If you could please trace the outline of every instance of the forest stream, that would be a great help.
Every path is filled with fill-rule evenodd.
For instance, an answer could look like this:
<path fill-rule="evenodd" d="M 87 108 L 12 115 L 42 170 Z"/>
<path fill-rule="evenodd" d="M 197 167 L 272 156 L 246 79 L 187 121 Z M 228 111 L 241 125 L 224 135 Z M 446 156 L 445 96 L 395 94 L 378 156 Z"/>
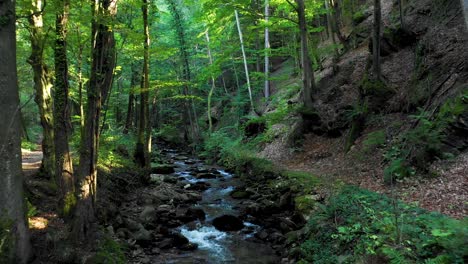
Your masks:
<path fill-rule="evenodd" d="M 192 205 L 187 211 L 187 204 L 179 205 L 173 205 L 177 197 L 169 201 L 170 205 L 160 205 L 155 209 L 158 213 L 172 211 L 175 219 L 166 221 L 161 219 L 155 220 L 165 222 L 169 230 L 160 233 L 166 233 L 172 239 L 172 249 L 166 249 L 170 247 L 167 237 L 160 237 L 146 244 L 143 249 L 138 246 L 132 253 L 133 263 L 248 263 L 280 263 L 279 258 L 269 244 L 255 238 L 255 235 L 262 227 L 249 222 L 245 216 L 241 216 L 242 200 L 232 198 L 231 194 L 240 183 L 237 177 L 218 166 L 208 166 L 200 159 L 186 156 L 173 150 L 163 150 L 168 161 L 174 163 L 174 172 L 170 174 L 151 174 L 153 184 L 144 192 L 160 192 L 160 187 L 166 185 L 168 190 L 176 184 L 180 190 L 197 190 L 201 195 L 201 200 Z M 130 203 L 123 206 L 134 212 L 143 211 L 140 215 L 140 219 L 146 209 L 134 205 L 132 199 Z M 191 214 L 197 215 L 198 219 L 179 226 L 176 219 L 182 219 L 182 223 L 190 220 Z M 216 225 L 215 219 L 222 216 Z M 188 244 L 184 242 L 185 238 L 189 240 Z M 233 230 L 231 231 L 220 231 L 216 227 L 222 230 Z"/>

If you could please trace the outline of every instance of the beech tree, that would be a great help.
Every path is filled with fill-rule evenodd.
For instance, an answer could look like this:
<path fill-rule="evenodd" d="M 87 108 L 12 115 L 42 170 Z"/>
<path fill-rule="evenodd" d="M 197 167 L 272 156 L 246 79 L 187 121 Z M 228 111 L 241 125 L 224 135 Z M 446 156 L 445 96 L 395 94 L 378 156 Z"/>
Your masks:
<path fill-rule="evenodd" d="M 299 24 L 300 35 L 301 45 L 301 55 L 302 69 L 303 91 L 303 98 L 304 106 L 309 109 L 313 107 L 312 92 L 315 88 L 315 81 L 314 74 L 309 54 L 308 41 L 308 34 L 306 21 L 305 14 L 305 6 L 303 0 L 296 0 L 297 5 L 296 10 L 298 16 Z"/>
<path fill-rule="evenodd" d="M 0 104 L 3 108 L 0 112 L 0 123 L 4 125 L 0 131 L 0 226 L 0 259 L 2 263 L 27 263 L 31 253 L 27 220 L 25 216 L 26 205 L 23 193 L 23 179 L 22 174 L 20 110 L 16 66 L 16 49 L 15 26 L 16 19 L 15 12 L 15 0 L 11 1 L 0 1 L 0 49 L 2 52 L 0 56 Z"/>
<path fill-rule="evenodd" d="M 114 32 L 112 29 L 112 22 L 117 12 L 117 0 L 97 0 L 93 5 L 92 37 L 93 37 L 91 74 L 87 94 L 87 103 L 85 121 L 85 128 L 81 139 L 80 156 L 80 161 L 77 173 L 77 194 L 78 200 L 74 216 L 73 232 L 77 240 L 80 240 L 88 236 L 91 229 L 92 222 L 95 221 L 95 204 L 97 196 L 97 165 L 100 133 L 99 128 L 102 103 L 106 101 L 112 82 L 115 64 L 115 45 Z"/>
<path fill-rule="evenodd" d="M 149 51 L 150 41 L 148 19 L 148 0 L 142 0 L 143 30 L 144 28 L 144 55 L 141 90 L 140 97 L 140 117 L 135 154 L 135 162 L 141 167 L 149 167 L 150 165 L 151 137 L 150 116 L 149 106 L 150 108 L 149 97 Z"/>
<path fill-rule="evenodd" d="M 242 53 L 244 64 L 244 68 L 246 77 L 247 85 L 249 96 L 251 111 L 254 114 L 255 110 L 253 99 L 252 90 L 250 80 L 249 71 L 248 66 L 243 37 L 238 11 L 236 9 L 235 11 L 235 15 L 238 32 L 239 36 Z"/>
<path fill-rule="evenodd" d="M 44 30 L 44 23 L 43 16 L 44 2 L 39 0 L 31 0 L 30 5 L 30 14 L 28 15 L 31 49 L 31 53 L 28 62 L 32 67 L 34 79 L 35 101 L 38 107 L 43 134 L 42 145 L 43 156 L 41 168 L 42 172 L 49 177 L 54 178 L 55 172 L 55 158 L 54 141 L 53 118 L 53 111 L 52 90 L 53 84 L 52 75 L 46 62 L 44 56 L 46 45 L 47 34 Z"/>
<path fill-rule="evenodd" d="M 71 130 L 69 94 L 68 67 L 67 52 L 67 31 L 69 11 L 70 5 L 69 0 L 61 0 L 57 2 L 56 29 L 56 38 L 54 54 L 55 54 L 55 82 L 54 105 L 54 133 L 56 180 L 58 188 L 59 200 L 59 211 L 63 216 L 68 217 L 75 205 L 76 201 L 74 191 L 74 178 L 72 160 L 69 145 L 69 138 Z"/>
<path fill-rule="evenodd" d="M 264 10 L 265 18 L 265 24 L 266 22 L 265 31 L 265 61 L 264 72 L 265 76 L 264 93 L 265 97 L 267 101 L 270 96 L 270 92 L 269 73 L 269 66 L 270 68 L 269 61 L 269 54 L 270 44 L 269 27 L 268 25 L 270 13 L 270 9 L 269 0 L 265 0 L 265 12 Z"/>
<path fill-rule="evenodd" d="M 189 57 L 188 48 L 185 29 L 184 28 L 184 22 L 180 11 L 177 7 L 175 0 L 167 0 L 168 5 L 174 20 L 174 24 L 176 31 L 179 48 L 180 57 L 182 65 L 182 80 L 184 81 L 183 88 L 183 94 L 186 98 L 184 103 L 186 119 L 189 123 L 190 131 L 192 133 L 186 133 L 191 135 L 192 141 L 197 142 L 200 136 L 199 128 L 197 123 L 198 117 L 194 104 L 189 86 L 192 80 L 190 64 L 189 63 Z"/>

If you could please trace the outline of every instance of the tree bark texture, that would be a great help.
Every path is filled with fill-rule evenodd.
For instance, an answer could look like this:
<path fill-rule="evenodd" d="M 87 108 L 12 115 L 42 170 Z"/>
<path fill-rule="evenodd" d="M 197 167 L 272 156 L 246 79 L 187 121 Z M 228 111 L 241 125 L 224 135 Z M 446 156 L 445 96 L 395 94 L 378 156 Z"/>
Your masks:
<path fill-rule="evenodd" d="M 216 87 L 215 83 L 215 79 L 212 73 L 211 78 L 211 88 L 208 95 L 207 102 L 207 112 L 209 127 L 209 132 L 212 133 L 213 131 L 213 125 L 211 113 L 211 106 L 212 96 Z M 213 64 L 213 57 L 211 52 L 210 43 L 210 39 L 208 30 L 206 30 L 205 35 L 207 43 L 207 50 L 210 66 L 214 65 Z"/>
<path fill-rule="evenodd" d="M 182 70 L 182 78 L 185 82 L 183 89 L 184 96 L 188 97 L 192 96 L 189 87 L 191 80 L 191 71 L 189 61 L 189 57 L 187 44 L 183 22 L 183 20 L 181 16 L 181 12 L 177 8 L 176 3 L 172 0 L 167 0 L 174 20 L 176 30 L 178 37 L 181 60 L 183 65 Z M 200 135 L 198 124 L 197 122 L 198 118 L 196 110 L 194 104 L 193 99 L 186 98 L 184 104 L 186 115 L 189 123 L 190 129 L 191 138 L 193 142 L 198 142 Z"/>
<path fill-rule="evenodd" d="M 28 60 L 28 62 L 32 67 L 34 79 L 35 101 L 38 107 L 41 124 L 43 132 L 42 148 L 43 154 L 41 172 L 54 180 L 55 168 L 54 138 L 53 123 L 53 116 L 52 85 L 52 77 L 44 59 L 44 51 L 46 39 L 46 34 L 44 33 L 42 9 L 43 5 L 41 1 L 37 0 L 32 0 L 31 5 L 31 13 L 28 19 L 30 27 L 30 32 L 31 54 Z"/>
<path fill-rule="evenodd" d="M 124 134 L 128 134 L 128 132 L 132 127 L 133 129 L 134 118 L 135 100 L 134 89 L 138 83 L 138 79 L 139 75 L 135 65 L 133 63 L 132 65 L 132 71 L 131 84 L 130 82 L 131 87 L 128 98 L 127 112 L 126 119 L 123 132 Z"/>
<path fill-rule="evenodd" d="M 17 81 L 16 63 L 15 14 L 15 1 L 0 1 L 0 50 L 2 51 L 0 55 L 0 104 L 3 108 L 0 112 L 0 123 L 4 126 L 0 130 L 0 232 L 5 237 L 0 237 L 0 259 L 6 263 L 27 263 L 31 253 L 27 220 L 25 216 L 26 205 L 23 193 L 23 183 L 21 157 L 21 134 L 19 97 Z"/>
<path fill-rule="evenodd" d="M 151 129 L 149 126 L 150 121 L 149 110 L 149 51 L 150 41 L 148 19 L 148 0 L 143 0 L 142 7 L 143 20 L 144 34 L 144 57 L 142 77 L 142 81 L 140 97 L 140 119 L 137 136 L 137 142 L 135 152 L 135 160 L 137 164 L 141 167 L 150 167 L 150 159 Z"/>
<path fill-rule="evenodd" d="M 87 94 L 87 100 L 84 134 L 82 138 L 80 152 L 80 162 L 77 174 L 77 186 L 76 190 L 78 199 L 73 228 L 73 232 L 76 240 L 81 240 L 88 236 L 91 229 L 91 225 L 95 219 L 95 206 L 97 191 L 97 169 L 99 138 L 99 125 L 102 103 L 105 102 L 111 86 L 114 73 L 115 63 L 115 43 L 114 34 L 112 28 L 112 22 L 117 12 L 117 0 L 96 0 L 93 5 L 92 40 L 92 55 L 91 74 Z"/>
<path fill-rule="evenodd" d="M 314 75 L 310 58 L 309 53 L 308 47 L 307 28 L 305 14 L 305 6 L 303 0 L 296 0 L 297 5 L 297 10 L 299 22 L 300 35 L 301 43 L 301 56 L 302 68 L 303 90 L 303 98 L 304 106 L 309 109 L 313 108 L 312 92 L 315 88 L 315 84 Z"/>
<path fill-rule="evenodd" d="M 266 99 L 268 100 L 270 96 L 270 92 L 269 73 L 269 58 L 270 46 L 269 29 L 268 24 L 270 12 L 269 9 L 269 0 L 265 0 L 265 23 L 266 21 L 267 25 L 265 28 L 265 62 L 264 71 L 265 75 L 264 88 L 264 94 Z"/>
<path fill-rule="evenodd" d="M 60 0 L 57 5 L 59 9 L 56 16 L 56 38 L 54 54 L 55 58 L 55 77 L 54 110 L 54 133 L 56 181 L 58 188 L 58 211 L 63 217 L 68 217 L 75 205 L 76 201 L 74 194 L 74 178 L 72 160 L 69 145 L 69 139 L 71 131 L 68 72 L 67 49 L 67 28 L 70 4 L 69 0 Z"/>
<path fill-rule="evenodd" d="M 239 15 L 237 10 L 235 10 L 235 14 L 237 27 L 240 41 L 243 58 L 246 78 L 250 102 L 251 112 L 255 112 L 255 109 L 253 99 L 252 91 L 250 81 L 248 66 L 246 54 L 244 44 L 242 31 L 240 23 Z"/>

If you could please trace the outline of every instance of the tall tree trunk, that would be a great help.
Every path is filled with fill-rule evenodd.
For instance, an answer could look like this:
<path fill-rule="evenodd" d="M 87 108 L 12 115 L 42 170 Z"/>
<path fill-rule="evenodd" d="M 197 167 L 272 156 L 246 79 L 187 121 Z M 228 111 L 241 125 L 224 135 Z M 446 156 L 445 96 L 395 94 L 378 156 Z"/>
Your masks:
<path fill-rule="evenodd" d="M 34 77 L 35 101 L 38 107 L 43 134 L 42 146 L 43 156 L 41 170 L 44 174 L 53 179 L 55 172 L 54 166 L 55 162 L 54 143 L 53 118 L 53 105 L 51 89 L 53 88 L 51 74 L 44 60 L 44 51 L 46 40 L 46 35 L 43 28 L 43 18 L 42 13 L 43 5 L 41 0 L 32 0 L 31 12 L 32 12 L 28 18 L 30 29 L 31 54 L 28 60 L 28 62 L 32 67 Z"/>
<path fill-rule="evenodd" d="M 77 195 L 78 199 L 73 226 L 73 232 L 76 240 L 81 240 L 88 236 L 91 230 L 91 225 L 95 219 L 95 205 L 97 193 L 97 169 L 99 138 L 99 124 L 102 102 L 105 102 L 112 83 L 115 65 L 115 41 L 112 27 L 113 21 L 117 12 L 117 0 L 96 0 L 93 5 L 92 40 L 92 55 L 91 74 L 87 94 L 88 100 L 86 108 L 85 125 L 84 137 L 82 137 L 80 149 L 80 162 L 77 174 Z"/>
<path fill-rule="evenodd" d="M 237 25 L 239 36 L 241 47 L 243 57 L 245 73 L 246 75 L 247 86 L 249 95 L 251 111 L 253 113 L 255 113 L 255 109 L 253 99 L 251 86 L 250 81 L 248 66 L 246 55 L 243 38 L 240 22 L 238 12 L 239 11 L 235 10 L 236 23 Z"/>
<path fill-rule="evenodd" d="M 81 131 L 80 135 L 83 135 L 85 126 L 84 125 L 85 116 L 84 115 L 84 111 L 83 92 L 84 82 L 82 76 L 82 72 L 83 54 L 83 50 L 84 48 L 80 40 L 80 44 L 79 51 L 77 61 L 78 81 L 79 97 L 79 101 L 80 123 L 80 131 Z"/>
<path fill-rule="evenodd" d="M 307 28 L 305 14 L 305 6 L 303 0 L 296 0 L 297 5 L 297 12 L 299 21 L 299 25 L 301 44 L 301 54 L 302 68 L 303 90 L 303 99 L 304 105 L 307 109 L 311 109 L 313 107 L 312 92 L 315 88 L 315 82 L 314 75 L 308 49 L 308 37 Z"/>
<path fill-rule="evenodd" d="M 333 30 L 337 36 L 341 44 L 347 49 L 347 45 L 345 37 L 341 34 L 340 27 L 340 10 L 338 4 L 339 3 L 335 0 L 330 0 L 332 15 L 332 22 Z"/>
<path fill-rule="evenodd" d="M 190 97 L 191 93 L 189 87 L 191 80 L 191 73 L 189 61 L 189 55 L 187 51 L 188 47 L 187 46 L 186 38 L 184 29 L 183 20 L 174 0 L 167 0 L 174 19 L 176 30 L 178 37 L 180 53 L 183 67 L 182 72 L 183 72 L 182 77 L 185 82 L 183 89 L 183 93 L 186 97 Z M 198 119 L 196 110 L 193 99 L 186 99 L 186 102 L 184 104 L 186 113 L 185 114 L 188 118 L 189 123 L 191 132 L 191 137 L 194 142 L 198 142 L 200 137 L 200 133 L 197 121 Z"/>
<path fill-rule="evenodd" d="M 268 25 L 269 19 L 269 0 L 265 0 L 265 21 L 267 25 L 265 28 L 265 63 L 264 70 L 265 76 L 264 89 L 264 93 L 266 100 L 268 100 L 270 96 L 270 92 L 269 73 L 269 54 L 270 50 L 269 29 Z"/>
<path fill-rule="evenodd" d="M 139 75 L 135 65 L 133 63 L 131 67 L 132 71 L 131 84 L 130 82 L 131 89 L 129 93 L 127 109 L 127 114 L 123 132 L 124 134 L 128 134 L 128 132 L 133 126 L 134 113 L 135 105 L 135 100 L 134 89 L 138 83 L 138 77 Z"/>
<path fill-rule="evenodd" d="M 0 112 L 0 123 L 4 125 L 0 131 L 0 218 L 1 229 L 5 231 L 5 239 L 0 239 L 0 259 L 8 263 L 27 263 L 31 254 L 31 250 L 28 227 L 26 216 L 26 205 L 23 193 L 23 183 L 21 159 L 21 139 L 20 116 L 19 97 L 17 81 L 16 63 L 15 12 L 15 0 L 11 1 L 0 1 L 0 17 L 2 22 L 0 24 L 0 49 L 2 52 L 0 58 L 0 104 L 2 108 Z"/>
<path fill-rule="evenodd" d="M 374 0 L 374 15 L 373 38 L 373 65 L 372 69 L 373 73 L 373 78 L 376 80 L 381 80 L 381 76 L 380 53 L 381 49 L 380 42 L 381 20 L 381 1 L 379 0 Z"/>
<path fill-rule="evenodd" d="M 138 129 L 137 138 L 137 142 L 135 152 L 135 160 L 137 164 L 141 167 L 150 167 L 150 153 L 151 135 L 149 127 L 150 120 L 149 113 L 149 49 L 150 41 L 148 21 L 148 0 L 143 0 L 142 7 L 143 18 L 144 36 L 145 39 L 144 44 L 144 57 L 142 77 L 142 81 L 140 97 L 140 121 Z"/>
<path fill-rule="evenodd" d="M 326 12 L 327 23 L 327 27 L 330 33 L 332 40 L 334 52 L 333 63 L 333 68 L 335 72 L 335 66 L 337 62 L 339 56 L 339 52 L 336 41 L 335 34 L 334 20 L 332 14 L 330 14 L 334 11 L 330 8 L 330 4 L 329 0 L 325 0 L 325 6 L 327 13 Z"/>
<path fill-rule="evenodd" d="M 67 29 L 70 3 L 69 0 L 60 0 L 57 5 L 58 9 L 56 17 L 56 37 L 54 57 L 55 57 L 55 77 L 54 110 L 54 132 L 56 181 L 58 188 L 58 193 L 59 197 L 58 204 L 58 211 L 64 217 L 70 216 L 71 212 L 74 208 L 76 201 L 74 194 L 74 180 L 72 160 L 69 145 L 69 138 L 71 131 L 68 72 L 67 49 Z"/>
<path fill-rule="evenodd" d="M 212 96 L 214 92 L 215 88 L 215 79 L 212 73 L 211 80 L 211 87 L 207 100 L 207 113 L 209 125 L 209 132 L 212 133 L 213 129 L 213 125 L 211 113 L 211 102 Z M 205 35 L 207 43 L 207 49 L 209 61 L 210 65 L 213 65 L 213 59 L 210 47 L 210 41 L 209 34 L 208 30 L 206 30 Z"/>

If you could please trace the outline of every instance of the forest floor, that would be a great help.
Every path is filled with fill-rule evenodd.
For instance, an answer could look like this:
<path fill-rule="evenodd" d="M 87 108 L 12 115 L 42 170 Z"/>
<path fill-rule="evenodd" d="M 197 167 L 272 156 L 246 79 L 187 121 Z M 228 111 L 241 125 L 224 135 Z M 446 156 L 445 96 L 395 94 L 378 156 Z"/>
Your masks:
<path fill-rule="evenodd" d="M 437 211 L 458 219 L 468 216 L 468 153 L 466 152 L 451 161 L 441 161 L 433 163 L 429 169 L 433 176 L 419 175 L 397 183 L 393 188 L 383 182 L 382 154 L 380 150 L 374 150 L 370 153 L 363 153 L 362 144 L 363 137 L 359 138 L 355 147 L 347 154 L 343 152 L 343 138 L 328 138 L 311 135 L 306 135 L 302 150 L 291 155 L 286 159 L 275 160 L 286 168 L 292 170 L 309 172 L 329 182 L 340 180 L 346 183 L 398 198 L 408 203 L 412 203 L 431 211 Z"/>
<path fill-rule="evenodd" d="M 50 247 L 56 247 L 54 241 L 59 241 L 65 237 L 66 230 L 64 222 L 57 214 L 55 209 L 56 203 L 56 199 L 55 190 L 49 179 L 42 177 L 39 173 L 43 155 L 41 149 L 31 151 L 22 149 L 22 164 L 24 176 L 26 192 L 26 196 L 31 204 L 34 206 L 28 210 L 35 212 L 29 218 L 29 225 L 31 233 L 31 239 L 34 249 L 35 257 L 32 263 L 45 263 L 41 261 L 50 257 Z"/>

